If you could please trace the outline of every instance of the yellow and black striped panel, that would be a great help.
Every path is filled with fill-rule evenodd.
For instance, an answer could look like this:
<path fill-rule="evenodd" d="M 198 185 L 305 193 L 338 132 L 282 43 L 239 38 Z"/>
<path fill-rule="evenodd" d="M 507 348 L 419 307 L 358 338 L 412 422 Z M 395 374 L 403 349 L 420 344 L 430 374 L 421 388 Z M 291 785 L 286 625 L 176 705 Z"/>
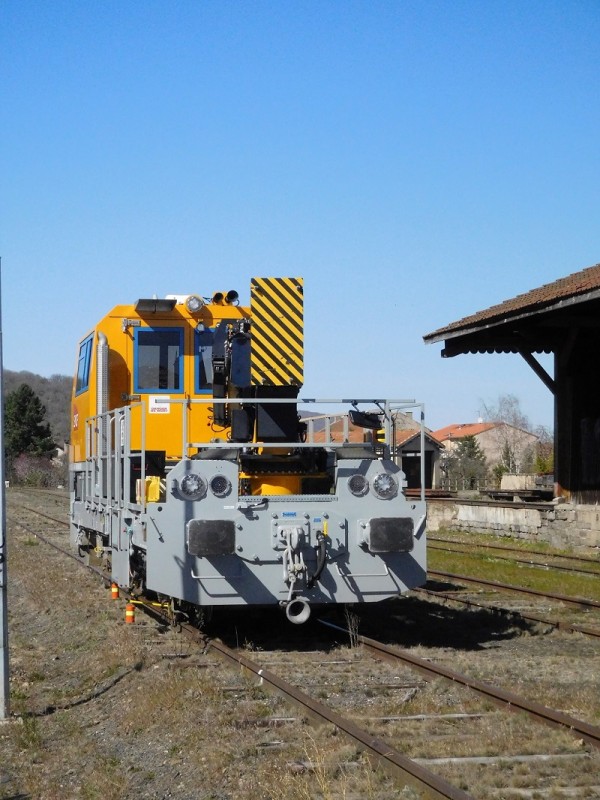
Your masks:
<path fill-rule="evenodd" d="M 304 356 L 303 333 L 303 278 L 253 278 L 251 282 L 251 317 L 252 321 L 251 372 L 251 384 L 257 386 L 301 386 L 303 382 L 303 364 Z"/>

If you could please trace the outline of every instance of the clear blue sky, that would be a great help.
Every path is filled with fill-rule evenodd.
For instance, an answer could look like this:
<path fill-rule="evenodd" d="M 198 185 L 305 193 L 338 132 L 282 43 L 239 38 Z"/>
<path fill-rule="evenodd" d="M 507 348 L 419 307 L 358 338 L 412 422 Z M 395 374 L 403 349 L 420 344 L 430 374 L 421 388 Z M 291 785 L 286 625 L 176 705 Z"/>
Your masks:
<path fill-rule="evenodd" d="M 596 0 L 313 1 L 101 0 L 2 0 L 0 7 L 0 134 L 3 351 L 5 368 L 46 374 L 72 374 L 78 339 L 114 305 L 154 294 L 212 292 L 234 288 L 247 301 L 251 276 L 304 276 L 306 333 L 305 396 L 368 396 L 413 397 L 425 403 L 427 423 L 433 428 L 476 419 L 482 401 L 493 405 L 501 394 L 515 394 L 532 424 L 552 425 L 552 399 L 519 356 L 472 355 L 442 360 L 441 345 L 424 345 L 423 335 L 462 317 L 600 261 L 600 2 Z"/>

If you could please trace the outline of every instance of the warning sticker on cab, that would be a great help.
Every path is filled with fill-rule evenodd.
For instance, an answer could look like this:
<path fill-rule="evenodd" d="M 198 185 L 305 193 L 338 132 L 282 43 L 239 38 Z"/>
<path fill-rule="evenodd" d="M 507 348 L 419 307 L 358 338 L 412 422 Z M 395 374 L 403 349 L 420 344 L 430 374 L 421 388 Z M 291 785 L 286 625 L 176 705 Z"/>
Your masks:
<path fill-rule="evenodd" d="M 161 395 L 151 395 L 149 398 L 148 413 L 153 414 L 170 414 L 170 409 L 169 396 Z"/>

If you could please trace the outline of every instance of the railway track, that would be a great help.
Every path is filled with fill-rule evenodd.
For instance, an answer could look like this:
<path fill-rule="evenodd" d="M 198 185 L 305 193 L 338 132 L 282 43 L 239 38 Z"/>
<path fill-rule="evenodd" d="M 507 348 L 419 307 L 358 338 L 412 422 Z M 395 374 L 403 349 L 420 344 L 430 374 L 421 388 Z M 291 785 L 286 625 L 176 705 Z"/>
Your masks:
<path fill-rule="evenodd" d="M 469 552 L 478 551 L 493 551 L 497 553 L 506 553 L 536 555 L 549 559 L 572 562 L 576 564 L 585 564 L 591 566 L 597 566 L 599 570 L 594 570 L 593 574 L 600 574 L 600 560 L 598 556 L 586 556 L 553 552 L 549 550 L 539 550 L 507 545 L 493 544 L 488 542 L 476 541 L 465 539 L 452 539 L 428 534 L 428 543 L 434 549 L 447 549 L 439 547 L 437 543 L 451 546 L 450 552 L 468 552 L 462 549 L 465 545 L 469 545 Z M 553 566 L 553 564 L 541 562 L 539 566 Z"/>
<path fill-rule="evenodd" d="M 367 720 L 356 722 L 356 714 L 349 715 L 329 708 L 329 697 L 326 704 L 313 696 L 315 692 L 305 693 L 294 684 L 305 683 L 312 687 L 319 685 L 316 678 L 299 678 L 295 681 L 284 681 L 279 675 L 279 668 L 275 671 L 266 667 L 264 661 L 274 655 L 261 653 L 260 664 L 249 658 L 248 653 L 225 645 L 215 640 L 200 636 L 196 629 L 190 628 L 189 636 L 195 637 L 212 653 L 217 653 L 255 677 L 261 687 L 269 686 L 279 693 L 289 692 L 290 702 L 298 702 L 301 714 L 315 717 L 322 723 L 333 726 L 346 736 L 352 737 L 356 747 L 369 753 L 369 757 L 382 764 L 395 775 L 401 775 L 404 781 L 420 787 L 425 796 L 446 797 L 469 797 L 468 793 L 462 788 L 453 785 L 452 777 L 464 771 L 470 759 L 463 754 L 455 755 L 454 767 L 450 766 L 453 756 L 442 758 L 441 768 L 449 771 L 449 778 L 441 778 L 423 764 L 432 764 L 432 757 L 424 762 L 407 756 L 402 750 L 394 747 L 387 736 L 383 738 L 378 731 L 374 732 Z M 377 714 L 378 725 L 407 725 L 407 718 L 413 717 L 422 720 L 415 725 L 423 725 L 423 719 L 437 719 L 442 727 L 452 719 L 452 726 L 457 725 L 460 718 L 468 726 L 477 718 L 489 716 L 490 712 L 485 707 L 483 712 L 471 708 L 470 701 L 460 698 L 460 708 L 468 708 L 465 713 L 452 714 L 451 712 L 437 713 L 427 709 L 421 714 Z M 567 714 L 560 714 L 544 707 L 540 713 L 546 724 L 553 724 L 586 742 L 593 748 L 597 747 L 597 731 L 594 727 Z M 477 681 L 464 676 L 465 680 L 457 679 L 458 672 L 441 666 L 441 671 L 436 672 L 436 666 L 417 656 L 410 668 L 427 673 L 426 678 L 434 685 L 440 680 L 448 681 L 471 692 L 478 688 Z M 390 648 L 381 643 L 350 631 L 349 636 L 354 636 L 355 646 L 359 644 L 363 651 L 375 654 L 377 658 L 394 658 L 395 669 L 399 665 L 397 648 Z M 525 706 L 521 707 L 521 698 L 515 693 L 503 695 L 501 690 L 495 701 L 514 709 L 518 707 L 521 713 L 525 713 Z M 356 707 L 372 707 L 371 698 L 361 699 L 356 695 L 353 702 Z M 43 512 L 43 518 L 62 526 L 67 523 Z M 333 692 L 344 696 L 344 683 L 347 679 L 341 678 L 342 688 Z M 569 756 L 591 758 L 589 754 L 574 752 Z M 496 764 L 503 758 L 499 756 L 486 757 Z M 510 764 L 513 757 L 517 764 L 519 756 L 511 755 L 504 760 Z M 333 670 L 332 662 L 327 662 L 329 679 Z M 29 526 L 29 536 L 41 536 Z M 383 681 L 382 685 L 389 693 L 391 684 Z M 294 671 L 297 667 L 288 665 L 283 668 L 287 671 Z M 468 731 L 458 736 L 468 739 L 471 735 Z M 56 549 L 56 542 L 42 534 Z M 355 673 L 359 672 L 356 662 L 351 662 Z M 157 612 L 154 607 L 148 609 L 156 618 Z M 535 714 L 534 703 L 527 714 Z M 494 698 L 484 693 L 485 702 Z M 489 691 L 489 685 L 485 683 L 485 692 Z M 375 706 L 381 705 L 381 701 L 375 700 Z M 28 509 L 32 513 L 38 513 L 32 509 Z M 526 754 L 532 758 L 536 754 Z M 412 733 L 415 740 L 418 734 Z M 359 674 L 352 677 L 359 679 Z M 337 633 L 342 633 L 338 627 Z M 20 524 L 27 525 L 21 520 Z M 479 794 L 474 796 L 488 796 Z M 553 761 L 553 770 L 556 765 Z M 507 797 L 512 795 L 502 794 Z"/>
<path fill-rule="evenodd" d="M 222 643 L 205 635 L 194 626 L 181 621 L 176 624 L 184 634 L 230 663 L 241 667 L 258 678 L 261 684 L 279 692 L 289 701 L 299 707 L 302 713 L 307 714 L 319 724 L 329 723 L 346 736 L 386 770 L 397 776 L 404 782 L 424 791 L 426 797 L 454 800 L 468 800 L 471 796 L 405 756 L 385 742 L 372 736 L 349 719 L 342 716 L 279 676 L 252 660 L 240 651 L 235 651 Z M 73 556 L 43 534 L 21 522 L 17 524 L 26 531 L 64 555 L 73 558 L 108 584 L 110 580 L 97 568 L 84 564 L 77 556 Z M 162 611 L 149 601 L 132 597 L 139 608 L 163 624 L 173 624 L 172 615 Z M 53 519 L 45 514 L 40 514 L 45 518 Z"/>
<path fill-rule="evenodd" d="M 376 657 L 396 663 L 401 661 L 429 679 L 444 678 L 468 688 L 487 699 L 517 713 L 525 712 L 538 721 L 558 727 L 563 727 L 573 732 L 575 736 L 580 736 L 595 748 L 600 749 L 600 727 L 588 724 L 556 710 L 531 701 L 501 687 L 471 678 L 467 675 L 419 657 L 405 651 L 390 647 L 376 640 L 357 634 L 357 641 Z M 345 633 L 350 633 L 337 626 L 332 626 Z"/>
<path fill-rule="evenodd" d="M 600 607 L 600 564 L 594 559 L 572 554 L 544 553 L 545 560 L 534 565 L 543 569 L 532 568 L 528 558 L 518 558 L 512 555 L 514 551 L 529 556 L 530 550 L 526 547 L 521 550 L 503 544 L 483 543 L 476 539 L 472 548 L 465 549 L 466 542 L 456 538 L 432 537 L 427 586 L 419 590 L 421 594 L 473 607 L 486 608 L 505 615 L 519 615 L 522 619 L 567 631 L 578 632 L 597 639 L 600 635 L 600 622 L 595 622 Z M 568 559 L 568 566 L 557 562 L 558 557 Z"/>
<path fill-rule="evenodd" d="M 499 555 L 497 551 L 505 548 L 494 547 L 490 546 L 489 549 L 494 550 L 493 559 L 503 560 L 536 568 L 551 570 L 563 571 L 569 573 L 578 573 L 600 577 L 600 564 L 591 559 L 585 559 L 585 561 L 596 569 L 580 566 L 581 561 L 579 558 L 577 566 L 567 566 L 562 564 L 549 561 L 539 561 L 512 556 L 504 555 Z M 472 555 L 474 550 L 455 547 L 444 547 L 427 541 L 429 550 L 436 550 L 451 553 L 466 555 Z M 509 552 L 515 552 L 512 548 Z"/>
<path fill-rule="evenodd" d="M 472 679 L 465 675 L 414 656 L 407 652 L 391 648 L 382 643 L 356 633 L 356 641 L 377 657 L 394 662 L 402 662 L 429 678 L 444 678 L 462 685 L 495 702 L 517 712 L 525 711 L 538 720 L 549 724 L 566 728 L 600 750 L 600 728 L 583 722 L 563 713 L 530 701 L 504 689 Z M 189 636 L 200 639 L 204 646 L 213 648 L 228 660 L 243 666 L 311 713 L 321 722 L 331 722 L 355 739 L 356 743 L 368 749 L 370 738 L 356 727 L 336 714 L 330 714 L 326 708 L 281 679 L 222 644 L 204 635 L 194 626 L 179 621 L 178 626 Z M 64 555 L 73 559 L 95 574 L 109 586 L 110 580 L 101 570 L 83 563 L 78 557 L 61 547 L 39 532 L 22 523 L 17 523 L 24 529 Z M 140 608 L 166 624 L 171 624 L 173 620 L 171 616 L 156 609 L 154 604 L 137 599 Z M 408 765 L 400 766 L 402 759 L 390 751 L 390 766 L 410 772 Z M 353 632 L 322 619 L 321 623 L 351 637 Z M 369 755 L 382 759 L 381 744 L 373 739 L 373 751 Z M 33 509 L 26 509 L 44 518 L 60 523 L 56 518 Z M 538 617 L 533 617 L 537 621 L 560 625 Z M 589 635 L 600 636 L 600 631 L 594 631 Z M 455 795 L 447 794 L 439 796 L 451 797 Z M 573 630 L 577 630 L 576 626 L 568 626 Z M 441 573 L 445 577 L 464 577 L 451 576 Z"/>
<path fill-rule="evenodd" d="M 572 596 L 534 589 L 527 587 L 490 580 L 483 578 L 435 570 L 428 570 L 428 575 L 437 578 L 454 581 L 461 583 L 468 583 L 489 588 L 494 591 L 523 594 L 532 597 L 548 599 L 587 610 L 600 610 L 600 601 L 588 598 Z"/>
<path fill-rule="evenodd" d="M 216 639 L 212 639 L 188 623 L 180 621 L 177 624 L 180 631 L 207 650 L 216 653 L 225 660 L 253 674 L 259 679 L 261 686 L 267 686 L 283 695 L 286 699 L 300 708 L 301 712 L 321 724 L 328 723 L 345 735 L 371 759 L 400 779 L 403 784 L 413 786 L 427 797 L 454 800 L 469 800 L 471 796 L 426 768 L 418 764 L 393 747 L 362 729 L 351 720 L 337 713 L 326 705 L 251 659 L 241 651 L 235 651 Z M 76 556 L 66 550 L 49 537 L 22 521 L 14 521 L 16 525 L 62 554 L 73 559 L 108 584 L 109 580 L 99 569 L 85 564 Z M 135 598 L 138 608 L 165 625 L 172 625 L 173 617 L 148 600 Z M 59 525 L 67 524 L 52 516 L 29 507 L 23 507 L 28 512 Z"/>
<path fill-rule="evenodd" d="M 431 598 L 442 599 L 458 604 L 470 607 L 483 609 L 492 613 L 504 615 L 508 617 L 517 616 L 524 620 L 545 625 L 559 630 L 578 633 L 595 638 L 600 638 L 600 627 L 592 627 L 533 612 L 521 608 L 517 610 L 489 602 L 483 602 L 459 596 L 455 593 L 430 588 L 423 587 L 413 590 L 416 594 L 426 595 Z"/>

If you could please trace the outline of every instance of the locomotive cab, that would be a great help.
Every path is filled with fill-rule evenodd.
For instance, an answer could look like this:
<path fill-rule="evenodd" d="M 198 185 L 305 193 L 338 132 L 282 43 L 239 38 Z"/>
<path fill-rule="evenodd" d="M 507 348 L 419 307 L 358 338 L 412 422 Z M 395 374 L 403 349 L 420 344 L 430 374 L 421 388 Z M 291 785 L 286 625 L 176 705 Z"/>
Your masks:
<path fill-rule="evenodd" d="M 114 582 L 171 597 L 175 604 L 194 608 L 217 605 L 283 605 L 291 622 L 305 622 L 312 605 L 379 601 L 425 581 L 425 499 L 407 501 L 403 492 L 403 473 L 391 456 L 394 402 L 382 400 L 320 401 L 297 398 L 303 381 L 303 281 L 298 278 L 254 278 L 249 306 L 240 306 L 236 291 L 140 300 L 131 306 L 117 306 L 80 342 L 72 400 L 71 481 L 71 532 L 73 545 L 104 564 Z M 305 411 L 331 403 L 349 405 L 350 414 Z M 351 441 L 348 425 L 363 431 L 361 441 Z"/>

